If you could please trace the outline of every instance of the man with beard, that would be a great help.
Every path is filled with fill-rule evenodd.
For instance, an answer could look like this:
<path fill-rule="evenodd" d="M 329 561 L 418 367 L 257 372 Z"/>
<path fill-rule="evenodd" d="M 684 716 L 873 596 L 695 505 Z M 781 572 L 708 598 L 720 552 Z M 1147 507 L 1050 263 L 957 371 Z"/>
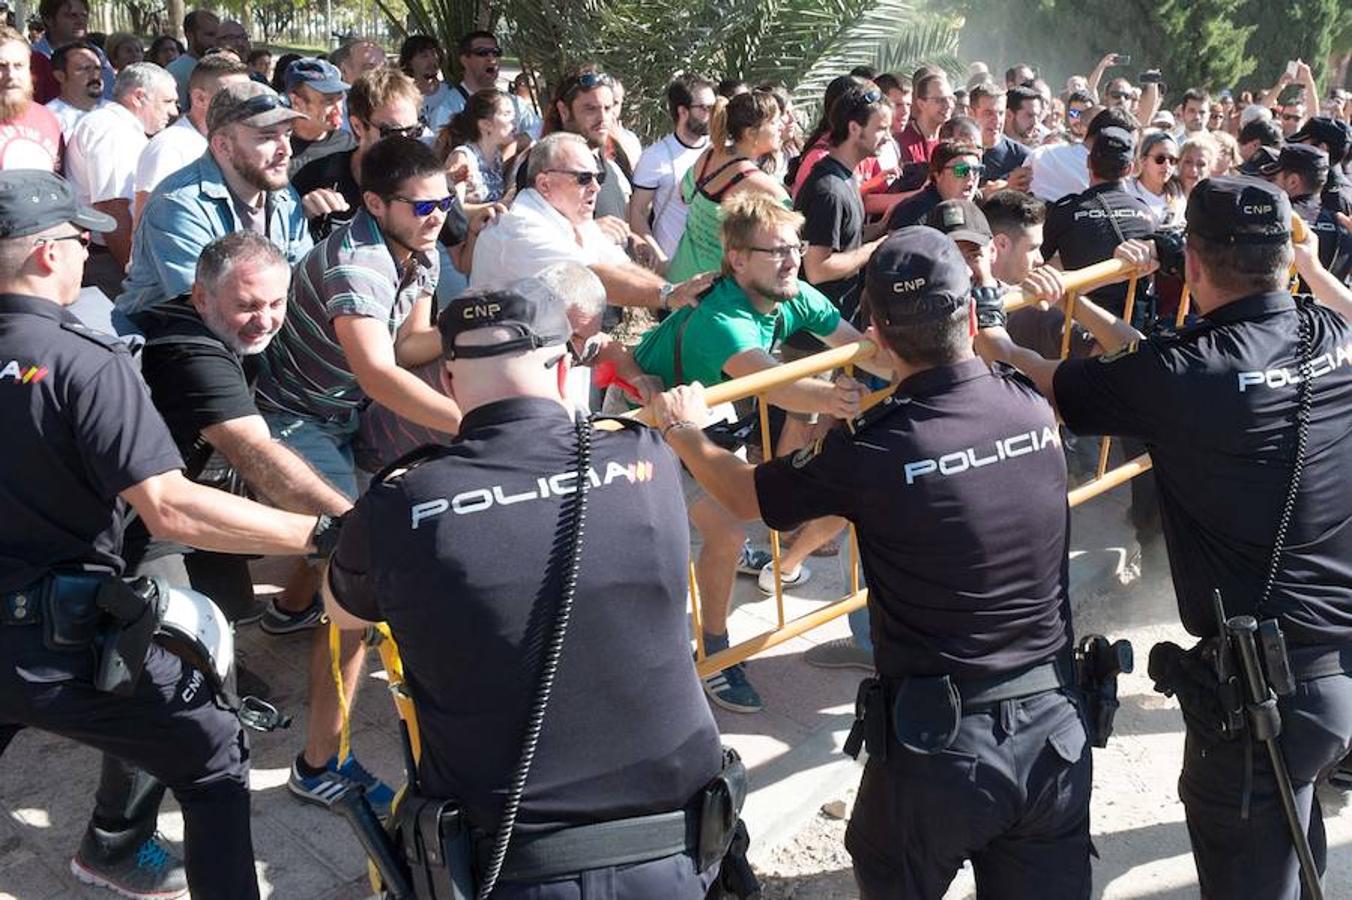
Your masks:
<path fill-rule="evenodd" d="M 236 492 L 239 484 L 285 510 L 342 515 L 351 504 L 287 448 L 273 440 L 252 399 L 257 358 L 282 325 L 290 268 L 274 244 L 250 231 L 240 231 L 212 242 L 201 252 L 191 293 L 134 317 L 147 341 L 141 355 L 141 373 L 185 463 L 184 476 L 191 481 Z M 104 763 L 93 816 L 71 867 L 83 881 L 96 880 L 128 896 L 166 897 L 185 887 L 181 862 L 169 856 L 158 868 L 129 853 L 154 834 L 164 786 L 145 772 L 109 756 Z M 123 550 L 129 573 L 163 578 L 173 587 L 191 587 L 210 597 L 236 625 L 257 614 L 246 556 L 202 551 L 187 552 L 182 545 L 152 538 L 139 517 L 128 525 Z"/>
<path fill-rule="evenodd" d="M 70 133 L 64 168 L 81 201 L 114 218 L 116 228 L 94 239 L 85 273 L 85 284 L 97 286 L 110 298 L 117 295 L 130 257 L 133 227 L 132 204 L 135 198 L 135 177 L 138 160 L 150 137 L 162 131 L 177 112 L 177 93 L 171 75 L 154 63 L 144 62 L 126 66 L 117 76 L 113 102 L 83 118 Z"/>
<path fill-rule="evenodd" d="M 222 88 L 213 98 L 207 114 L 208 150 L 200 159 L 163 180 L 149 198 L 134 234 L 131 259 L 123 294 L 117 298 L 118 307 L 129 313 L 151 307 L 190 290 L 200 249 L 217 238 L 238 230 L 253 230 L 275 243 L 293 265 L 313 246 L 299 198 L 288 183 L 291 122 L 303 115 L 288 108 L 283 99 L 269 88 L 248 80 Z"/>
<path fill-rule="evenodd" d="M 51 60 L 55 49 L 70 43 L 87 39 L 90 10 L 85 0 L 42 0 L 37 10 L 45 28 L 43 36 L 32 44 L 33 56 L 31 65 L 34 98 L 44 104 L 60 95 L 61 86 L 56 78 Z M 104 99 L 111 99 L 115 72 L 103 51 L 96 48 L 102 69 Z"/>
<path fill-rule="evenodd" d="M 418 425 L 453 434 L 459 430 L 460 412 L 454 401 L 408 370 L 440 357 L 440 338 L 433 322 L 433 297 L 440 269 L 435 245 L 454 198 L 443 165 L 431 149 L 416 139 L 395 135 L 377 142 L 363 157 L 359 174 L 364 209 L 311 250 L 295 271 L 285 325 L 263 357 L 258 389 L 259 405 L 273 435 L 297 452 L 350 500 L 358 495 L 353 448 L 361 411 L 371 400 Z M 324 806 L 339 783 L 359 782 L 379 812 L 388 807 L 394 792 L 364 769 L 354 755 L 340 761 L 337 755 L 341 723 L 325 634 L 319 630 L 313 647 L 307 743 L 293 765 L 288 787 L 299 799 Z M 301 591 L 302 573 L 294 573 L 286 588 L 289 595 L 314 597 L 313 607 L 296 614 L 268 612 L 264 625 L 271 632 L 312 627 L 324 612 L 316 594 L 320 572 L 310 570 L 309 591 Z M 353 635 L 340 654 L 350 708 L 362 664 L 361 643 Z M 268 619 L 285 624 L 285 630 L 268 625 Z"/>
<path fill-rule="evenodd" d="M 673 133 L 650 146 L 639 156 L 634 175 L 634 188 L 629 211 L 629 225 L 636 235 L 643 237 L 651 235 L 668 260 L 674 255 L 684 229 L 689 208 L 680 195 L 680 182 L 708 144 L 709 124 L 715 98 L 712 82 L 702 78 L 682 76 L 672 82 L 667 89 L 668 108 L 675 127 Z"/>
<path fill-rule="evenodd" d="M 61 89 L 59 96 L 44 105 L 54 113 L 61 124 L 62 132 L 67 139 L 77 122 L 88 113 L 105 106 L 102 67 L 96 46 L 86 41 L 77 41 L 62 46 L 53 53 L 51 60 L 53 73 Z"/>
<path fill-rule="evenodd" d="M 0 169 L 40 169 L 55 172 L 59 166 L 63 147 L 61 125 L 51 111 L 33 101 L 32 78 L 30 68 L 31 52 L 27 41 L 19 31 L 0 25 Z"/>

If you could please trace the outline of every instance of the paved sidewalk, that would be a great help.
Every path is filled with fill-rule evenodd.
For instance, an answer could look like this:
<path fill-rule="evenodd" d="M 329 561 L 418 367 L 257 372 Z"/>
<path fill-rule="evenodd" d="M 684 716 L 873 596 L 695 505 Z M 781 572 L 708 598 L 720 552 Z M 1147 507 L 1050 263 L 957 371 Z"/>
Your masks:
<path fill-rule="evenodd" d="M 802 662 L 801 653 L 813 644 L 849 633 L 842 618 L 751 661 L 748 673 L 767 703 L 764 713 L 748 716 L 715 712 L 727 743 L 737 748 L 750 768 L 753 791 L 746 810 L 758 866 L 774 871 L 774 851 L 813 824 L 822 802 L 843 796 L 857 784 L 859 768 L 836 751 L 849 722 L 859 672 L 816 670 Z M 1102 858 L 1095 867 L 1102 897 L 1195 897 L 1180 808 L 1172 796 L 1182 732 L 1173 703 L 1152 693 L 1140 672 L 1127 682 L 1116 742 L 1096 756 L 1095 835 Z M 298 719 L 289 731 L 253 736 L 254 839 L 264 896 L 292 900 L 346 900 L 370 896 L 361 852 L 341 817 L 296 801 L 285 789 L 290 763 L 304 736 L 303 710 L 309 634 L 276 639 L 248 627 L 238 639 L 247 666 L 272 685 L 274 698 Z M 99 900 L 113 895 L 77 885 L 66 867 L 90 812 L 97 771 L 97 755 L 74 744 L 29 731 L 19 735 L 0 762 L 0 898 Z M 1101 598 L 1133 548 L 1125 519 L 1126 489 L 1119 489 L 1074 512 L 1072 576 L 1078 631 L 1100 630 L 1134 637 L 1141 669 L 1152 641 L 1178 638 L 1171 598 L 1162 592 L 1121 591 L 1108 606 Z M 364 763 L 391 781 L 402 778 L 393 712 L 375 656 L 353 715 L 353 746 Z M 845 593 L 847 553 L 837 559 L 812 558 L 813 579 L 785 601 L 789 618 Z M 739 577 L 731 625 L 734 641 L 771 627 L 775 603 L 762 597 L 751 578 Z M 1339 883 L 1352 895 L 1352 815 L 1338 813 L 1329 809 L 1333 866 Z M 847 856 L 832 870 L 790 893 L 766 891 L 771 896 L 800 898 L 853 897 Z M 255 570 L 260 591 L 271 592 L 285 567 L 272 560 Z M 181 841 L 181 818 L 171 800 L 161 817 L 161 830 L 173 841 Z M 949 898 L 970 897 L 970 876 L 957 882 Z"/>

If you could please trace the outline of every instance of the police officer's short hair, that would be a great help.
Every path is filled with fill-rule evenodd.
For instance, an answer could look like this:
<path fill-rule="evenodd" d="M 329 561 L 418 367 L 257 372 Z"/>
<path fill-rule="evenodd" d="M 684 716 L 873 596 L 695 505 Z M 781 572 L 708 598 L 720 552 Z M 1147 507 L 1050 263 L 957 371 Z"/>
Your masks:
<path fill-rule="evenodd" d="M 1224 290 L 1247 293 L 1281 291 L 1287 287 L 1289 270 L 1293 260 L 1293 252 L 1290 242 L 1220 244 L 1191 231 L 1187 236 L 1186 248 L 1193 253 L 1213 284 Z"/>
<path fill-rule="evenodd" d="M 176 86 L 172 76 L 163 68 L 152 62 L 140 62 L 126 66 L 117 74 L 113 89 L 113 98 L 118 101 L 128 96 L 138 88 L 148 91 L 157 85 L 174 88 L 176 94 Z"/>
<path fill-rule="evenodd" d="M 575 144 L 590 153 L 590 149 L 585 138 L 573 132 L 554 132 L 545 136 L 531 148 L 527 160 L 527 183 L 533 187 L 539 175 L 558 166 L 564 151 L 568 145 Z"/>
<path fill-rule="evenodd" d="M 1021 236 L 1026 229 L 1044 223 L 1046 219 L 1046 203 L 1032 195 L 1018 190 L 1006 189 L 997 192 L 990 196 L 981 206 L 991 230 L 992 234 L 1003 234 L 1009 237 Z"/>
<path fill-rule="evenodd" d="M 596 274 L 587 266 L 573 262 L 561 262 L 546 267 L 535 274 L 534 278 L 541 282 L 564 303 L 568 310 L 590 319 L 600 316 L 604 313 L 607 297 L 604 285 Z"/>
<path fill-rule="evenodd" d="M 251 230 L 240 230 L 217 239 L 206 245 L 199 256 L 195 273 L 195 281 L 209 293 L 213 293 L 236 265 L 245 262 L 253 262 L 262 265 L 274 265 L 289 269 L 289 263 L 279 248 L 270 240 Z"/>
<path fill-rule="evenodd" d="M 949 365 L 961 359 L 972 347 L 970 328 L 970 300 L 942 319 L 929 319 L 898 325 L 880 324 L 875 318 L 874 323 L 886 344 L 908 363 L 935 366 Z"/>

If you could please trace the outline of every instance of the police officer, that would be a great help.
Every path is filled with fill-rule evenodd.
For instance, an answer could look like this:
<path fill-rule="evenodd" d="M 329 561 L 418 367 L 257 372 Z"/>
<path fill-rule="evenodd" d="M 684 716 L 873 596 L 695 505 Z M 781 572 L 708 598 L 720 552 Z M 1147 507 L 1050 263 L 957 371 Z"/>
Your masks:
<path fill-rule="evenodd" d="M 1131 171 L 1135 148 L 1132 126 L 1120 111 L 1106 110 L 1095 117 L 1090 126 L 1088 166 L 1090 187 L 1082 193 L 1067 196 L 1048 207 L 1042 249 L 1043 258 L 1050 261 L 1057 257 L 1062 270 L 1075 270 L 1112 258 L 1114 250 L 1126 240 L 1143 238 L 1155 230 L 1154 218 L 1148 204 L 1125 189 L 1124 180 Z M 1103 307 L 1119 315 L 1124 311 L 1128 287 L 1119 283 L 1094 290 L 1088 295 Z M 1136 298 L 1132 320 L 1143 328 L 1153 312 L 1149 298 L 1141 291 Z"/>
<path fill-rule="evenodd" d="M 1288 138 L 1288 144 L 1306 144 L 1322 150 L 1329 155 L 1329 172 L 1321 191 L 1324 205 L 1345 213 L 1352 213 L 1352 181 L 1347 177 L 1346 170 L 1352 155 L 1352 124 L 1327 116 L 1313 116 L 1295 133 Z"/>
<path fill-rule="evenodd" d="M 1315 861 L 1322 872 L 1326 845 L 1315 780 L 1345 753 L 1352 739 L 1352 595 L 1352 456 L 1344 446 L 1352 401 L 1352 366 L 1346 357 L 1352 326 L 1331 309 L 1295 301 L 1285 289 L 1291 260 L 1291 205 L 1280 189 L 1253 178 L 1214 178 L 1200 182 L 1189 197 L 1184 271 L 1202 321 L 1174 337 L 1144 338 L 1089 302 L 1076 315 L 1110 352 L 1099 359 L 1052 362 L 1014 346 L 1000 329 L 982 330 L 983 354 L 1018 365 L 1054 401 L 1067 426 L 1077 433 L 1131 435 L 1144 441 L 1152 456 L 1182 625 L 1203 640 L 1218 635 L 1212 591 L 1221 592 L 1225 615 L 1276 619 L 1285 633 L 1298 690 L 1279 702 L 1282 721 L 1280 740 Z M 1187 735 L 1180 786 L 1203 897 L 1296 898 L 1300 892 L 1297 860 L 1268 757 L 1247 739 L 1223 740 L 1215 716 L 1178 691 Z M 1310 386 L 1308 436 L 1300 441 L 1301 383 Z M 1294 482 L 1289 528 L 1278 527 Z M 1302 356 L 1314 372 L 1308 382 L 1300 376 Z"/>
<path fill-rule="evenodd" d="M 200 672 L 155 643 L 133 653 L 140 627 L 149 621 L 144 599 L 117 579 L 124 569 L 120 547 L 128 502 L 156 536 L 222 552 L 300 554 L 330 545 L 337 535 L 330 520 L 279 512 L 186 481 L 175 445 L 122 345 L 82 326 L 66 309 L 78 295 L 90 230 L 112 231 L 112 218 L 79 206 L 68 183 L 49 173 L 14 170 L 0 173 L 0 410 L 0 432 L 7 436 L 6 462 L 0 490 L 0 647 L 0 749 L 23 727 L 33 727 L 80 741 L 147 771 L 175 792 L 185 819 L 187 883 L 197 899 L 258 897 L 250 837 L 247 746 L 237 719 L 217 705 Z M 140 847 L 131 846 L 115 867 L 75 871 L 81 878 L 125 892 L 158 890 L 175 895 L 154 873 L 137 872 Z M 152 846 L 142 859 L 164 863 L 161 849 Z M 117 661 L 129 667 L 119 685 Z"/>
<path fill-rule="evenodd" d="M 399 645 L 415 704 L 423 749 L 412 797 L 455 800 L 473 832 L 480 897 L 493 885 L 495 840 L 511 834 L 493 898 L 612 898 L 703 898 L 719 869 L 706 845 L 724 836 L 689 826 L 703 789 L 721 773 L 720 738 L 699 684 L 685 635 L 689 540 L 677 466 L 655 432 L 628 423 L 579 420 L 563 398 L 570 329 L 563 302 L 532 277 L 501 291 L 471 292 L 453 301 L 439 318 L 446 368 L 444 385 L 465 414 L 458 437 L 450 446 L 422 448 L 378 477 L 348 517 L 328 578 L 330 617 L 343 629 L 385 620 Z M 532 699 L 558 664 L 513 828 L 504 827 L 513 774 L 526 758 L 522 738 L 533 730 Z M 561 658 L 551 657 L 541 636 L 561 633 Z M 581 512 L 575 496 L 582 467 L 588 486 Z M 576 583 L 570 588 L 561 574 L 576 566 Z M 463 878 L 455 862 L 441 878 Z M 575 559 L 569 541 L 581 538 Z"/>
<path fill-rule="evenodd" d="M 1306 222 L 1318 239 L 1320 262 L 1333 276 L 1346 284 L 1352 285 L 1352 233 L 1338 221 L 1337 213 L 1352 214 L 1352 203 L 1345 202 L 1340 192 L 1322 192 L 1331 171 L 1329 155 L 1323 150 L 1308 144 L 1289 143 L 1282 148 L 1277 159 L 1262 169 L 1262 174 L 1283 190 L 1288 195 L 1292 209 Z"/>
<path fill-rule="evenodd" d="M 894 232 L 869 261 L 863 298 L 872 323 L 868 333 L 901 379 L 889 400 L 801 452 L 753 468 L 710 443 L 700 430 L 707 415 L 700 386 L 662 394 L 656 408 L 666 439 L 705 489 L 736 514 L 784 530 L 823 515 L 844 515 L 858 528 L 879 681 L 865 681 L 861 696 L 869 757 L 846 838 L 862 898 L 940 898 L 967 857 L 974 865 L 979 890 L 1011 898 L 1088 898 L 1090 890 L 1089 842 L 1090 752 L 1066 665 L 1072 639 L 1068 596 L 1066 470 L 1053 412 L 1029 381 L 1005 366 L 992 371 L 972 351 L 972 290 L 968 268 L 953 240 L 930 228 L 915 225 Z"/>

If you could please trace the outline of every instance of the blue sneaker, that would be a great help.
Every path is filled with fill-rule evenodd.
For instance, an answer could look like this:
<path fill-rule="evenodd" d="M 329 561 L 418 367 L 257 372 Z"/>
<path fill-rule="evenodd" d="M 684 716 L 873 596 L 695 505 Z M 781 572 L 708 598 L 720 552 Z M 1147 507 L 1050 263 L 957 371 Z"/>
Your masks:
<path fill-rule="evenodd" d="M 82 883 L 108 889 L 121 896 L 138 900 L 169 900 L 187 895 L 188 886 L 183 863 L 162 844 L 159 834 L 145 840 L 135 852 L 120 860 L 110 863 L 100 861 L 82 845 L 70 862 L 71 873 Z"/>
<path fill-rule="evenodd" d="M 706 694 L 712 702 L 729 711 L 739 713 L 754 713 L 763 710 L 763 702 L 745 674 L 745 669 L 741 663 L 724 669 L 704 679 L 702 683 Z"/>
<path fill-rule="evenodd" d="M 347 788 L 355 784 L 363 787 L 367 798 L 377 816 L 382 818 L 387 817 L 395 795 L 395 790 L 364 768 L 354 755 L 350 755 L 345 763 L 339 767 L 336 755 L 327 760 L 323 772 L 310 777 L 302 776 L 294 761 L 287 787 L 292 794 L 303 801 L 327 807 Z"/>
<path fill-rule="evenodd" d="M 773 562 L 773 556 L 767 551 L 753 548 L 749 541 L 745 541 L 737 565 L 737 572 L 741 574 L 759 576 L 762 570 Z"/>

